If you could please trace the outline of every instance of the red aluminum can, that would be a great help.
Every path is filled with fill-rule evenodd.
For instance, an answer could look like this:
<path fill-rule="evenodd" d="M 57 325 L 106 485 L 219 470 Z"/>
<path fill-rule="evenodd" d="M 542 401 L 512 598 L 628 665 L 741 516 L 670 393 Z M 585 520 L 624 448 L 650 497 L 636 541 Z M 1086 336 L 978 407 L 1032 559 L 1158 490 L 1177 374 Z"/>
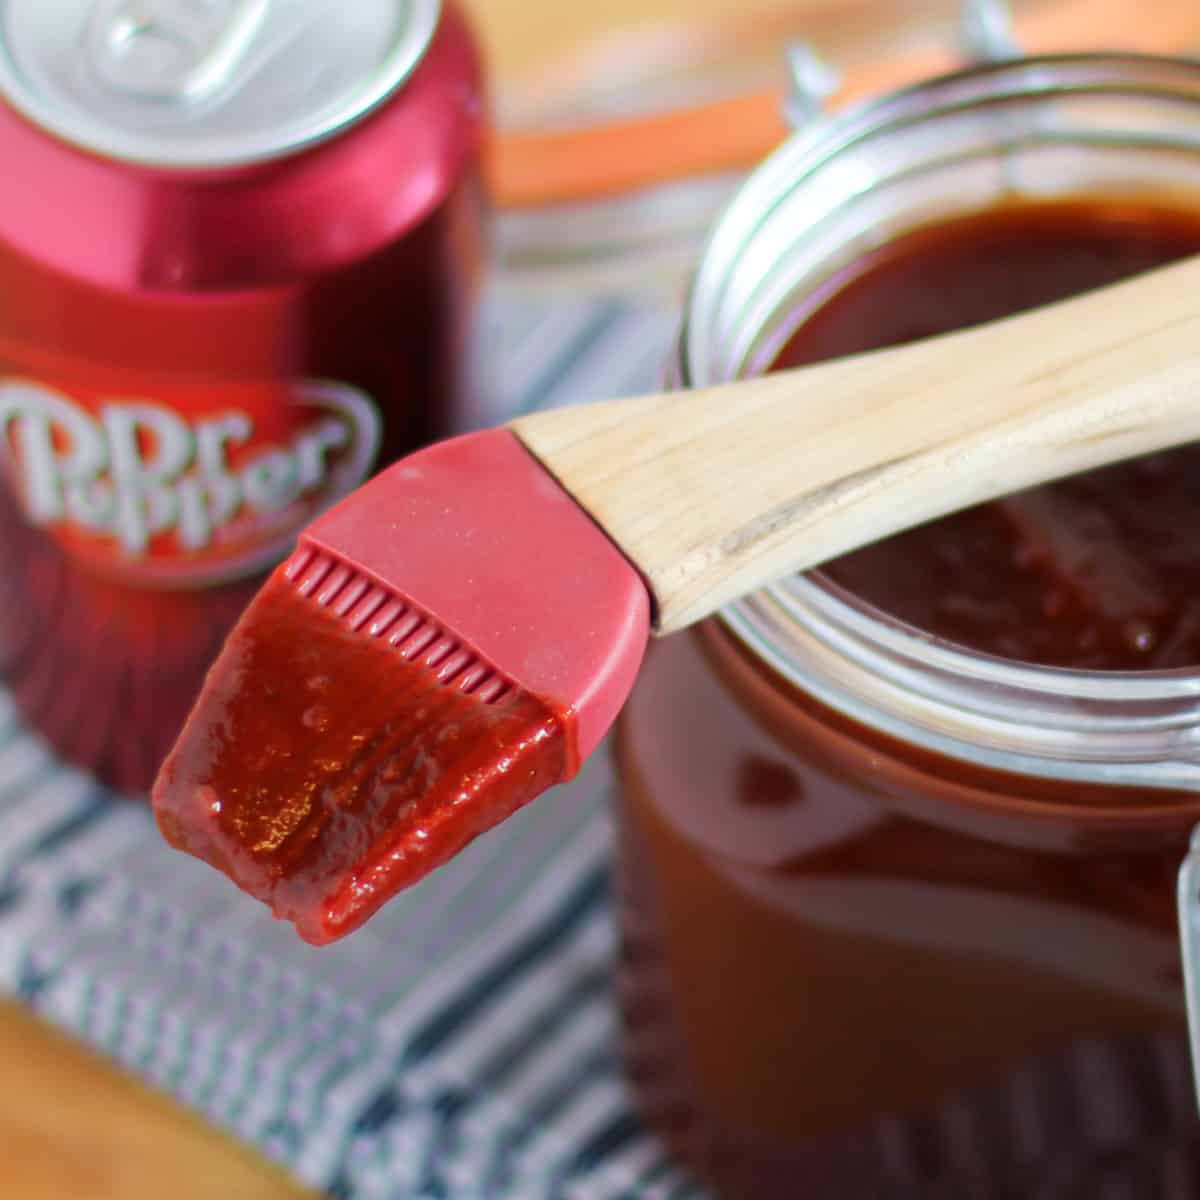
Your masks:
<path fill-rule="evenodd" d="M 0 669 L 22 715 L 59 753 L 124 791 L 145 789 L 176 733 L 223 637 L 269 568 L 317 512 L 412 446 L 466 424 L 469 321 L 484 259 L 480 158 L 485 122 L 478 55 L 461 14 L 436 0 L 341 0 L 337 5 L 263 0 L 0 0 L 0 637 Z"/>

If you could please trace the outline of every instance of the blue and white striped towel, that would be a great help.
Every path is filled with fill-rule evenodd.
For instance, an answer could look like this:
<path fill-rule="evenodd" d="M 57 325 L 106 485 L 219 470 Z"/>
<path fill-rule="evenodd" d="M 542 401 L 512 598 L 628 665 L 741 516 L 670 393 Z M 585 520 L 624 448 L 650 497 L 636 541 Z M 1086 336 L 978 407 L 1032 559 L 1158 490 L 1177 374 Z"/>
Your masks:
<path fill-rule="evenodd" d="M 615 1053 L 609 868 L 608 765 L 599 755 L 575 783 L 526 810 L 392 906 L 356 936 L 331 948 L 313 951 L 210 869 L 165 848 L 144 805 L 117 802 L 84 776 L 61 766 L 21 725 L 8 698 L 0 692 L 0 986 L 341 1200 L 525 1200 L 684 1197 L 699 1194 L 632 1114 Z M 492 420 L 526 409 L 635 392 L 657 382 L 675 323 L 671 315 L 612 301 L 543 305 L 506 296 L 489 305 L 485 343 L 500 354 Z"/>

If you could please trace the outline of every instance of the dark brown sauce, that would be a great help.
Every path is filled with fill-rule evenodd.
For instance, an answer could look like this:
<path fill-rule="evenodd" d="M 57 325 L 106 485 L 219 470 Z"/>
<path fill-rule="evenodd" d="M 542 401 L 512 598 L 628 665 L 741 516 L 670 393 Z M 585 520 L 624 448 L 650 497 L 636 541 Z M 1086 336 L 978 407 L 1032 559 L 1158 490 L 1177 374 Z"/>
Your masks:
<path fill-rule="evenodd" d="M 1006 774 L 924 750 L 832 711 L 790 685 L 717 621 L 654 644 L 619 725 L 621 986 L 626 1061 L 643 1114 L 722 1200 L 1009 1198 L 1159 1197 L 1152 1179 L 1178 1168 L 1184 1195 L 1200 1195 L 1200 1131 L 1190 1090 L 1174 904 L 1176 875 L 1196 809 L 1189 796 Z M 1110 669 L 1200 664 L 1200 448 L 1192 447 L 1121 465 L 950 517 L 833 562 L 827 574 L 873 604 L 939 636 L 1009 658 Z M 915 233 L 879 250 L 832 280 L 780 359 L 793 364 L 904 342 L 1052 301 L 1200 250 L 1200 212 L 1086 201 L 1006 208 Z"/>
<path fill-rule="evenodd" d="M 320 946 L 353 932 L 394 895 L 458 853 L 466 844 L 564 777 L 570 718 L 539 698 L 513 688 L 492 704 L 442 681 L 421 655 L 407 657 L 386 638 L 353 630 L 327 607 L 301 594 L 283 566 L 277 570 L 230 635 L 182 734 L 159 775 L 152 798 L 160 828 L 169 843 L 208 862 L 296 927 L 303 939 Z"/>
<path fill-rule="evenodd" d="M 882 610 L 947 640 L 1002 657 L 1056 666 L 1111 670 L 1160 669 L 1200 665 L 1200 446 L 1192 445 L 1108 467 L 955 514 L 841 558 L 824 569 L 831 579 Z M 1013 205 L 905 235 L 855 264 L 831 284 L 825 303 L 796 330 L 776 365 L 796 365 L 916 340 L 1043 305 L 1200 252 L 1200 213 L 1117 202 L 1080 201 Z"/>

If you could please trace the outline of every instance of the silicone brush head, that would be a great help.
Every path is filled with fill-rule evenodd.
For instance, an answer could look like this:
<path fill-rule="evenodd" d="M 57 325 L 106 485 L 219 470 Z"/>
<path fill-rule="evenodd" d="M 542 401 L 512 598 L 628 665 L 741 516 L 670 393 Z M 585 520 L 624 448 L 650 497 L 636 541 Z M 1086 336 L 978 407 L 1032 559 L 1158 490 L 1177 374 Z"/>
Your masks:
<path fill-rule="evenodd" d="M 649 597 L 641 579 L 611 542 L 510 433 L 496 431 L 450 440 L 405 459 L 353 494 L 306 530 L 294 555 L 273 574 L 232 633 L 154 787 L 154 806 L 162 832 L 172 844 L 215 865 L 314 943 L 329 942 L 355 929 L 397 891 L 411 884 L 548 787 L 570 778 L 603 737 L 632 686 L 649 634 Z"/>

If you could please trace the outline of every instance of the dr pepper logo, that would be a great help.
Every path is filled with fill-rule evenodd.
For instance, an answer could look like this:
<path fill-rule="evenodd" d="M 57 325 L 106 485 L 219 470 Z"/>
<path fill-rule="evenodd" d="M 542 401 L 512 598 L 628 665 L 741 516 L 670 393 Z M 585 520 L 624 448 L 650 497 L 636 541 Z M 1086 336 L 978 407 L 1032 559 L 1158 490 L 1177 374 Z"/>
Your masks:
<path fill-rule="evenodd" d="M 31 522 L 51 530 L 74 555 L 131 579 L 160 586 L 196 586 L 226 581 L 270 565 L 287 553 L 298 531 L 321 510 L 365 480 L 377 456 L 380 434 L 379 414 L 365 393 L 342 383 L 309 379 L 286 384 L 238 385 L 156 399 L 75 395 L 32 379 L 0 376 L 0 453 Z"/>

